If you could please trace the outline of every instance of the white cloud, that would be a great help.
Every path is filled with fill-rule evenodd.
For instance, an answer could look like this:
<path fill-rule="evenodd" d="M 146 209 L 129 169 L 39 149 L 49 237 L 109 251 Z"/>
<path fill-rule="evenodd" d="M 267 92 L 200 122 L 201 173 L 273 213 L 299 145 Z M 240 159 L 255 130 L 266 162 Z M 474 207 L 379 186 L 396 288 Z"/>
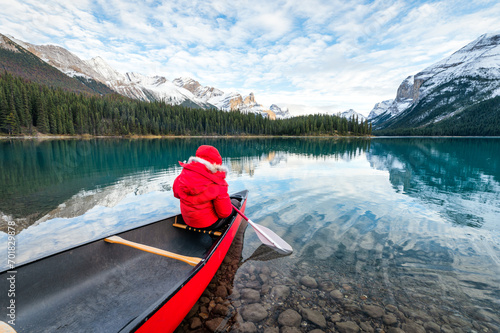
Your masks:
<path fill-rule="evenodd" d="M 373 1 L 287 0 L 278 2 L 258 0 L 237 2 L 228 0 L 198 1 L 177 0 L 136 2 L 129 0 L 82 0 L 67 2 L 59 0 L 0 0 L 0 33 L 5 33 L 34 44 L 58 44 L 85 59 L 99 55 L 121 72 L 129 71 L 164 75 L 171 79 L 180 76 L 192 76 L 203 84 L 225 89 L 233 88 L 243 93 L 253 91 L 258 101 L 266 105 L 273 103 L 285 103 L 343 110 L 352 108 L 366 115 L 375 103 L 395 96 L 396 90 L 402 80 L 448 55 L 484 33 L 500 31 L 500 5 L 493 1 L 459 1 L 445 0 L 410 4 L 402 1 Z"/>

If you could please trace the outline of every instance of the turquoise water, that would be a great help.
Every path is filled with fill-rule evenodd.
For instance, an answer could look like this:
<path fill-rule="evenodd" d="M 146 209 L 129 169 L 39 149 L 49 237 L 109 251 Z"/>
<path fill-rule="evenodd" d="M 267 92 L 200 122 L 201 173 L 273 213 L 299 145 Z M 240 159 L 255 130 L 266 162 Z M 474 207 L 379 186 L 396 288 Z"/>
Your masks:
<path fill-rule="evenodd" d="M 7 243 L 7 223 L 15 224 L 17 236 L 16 260 L 20 263 L 55 251 L 178 213 L 178 202 L 172 195 L 171 186 L 180 169 L 177 162 L 189 159 L 200 144 L 212 144 L 219 149 L 230 172 L 227 178 L 232 193 L 245 189 L 250 191 L 246 213 L 254 221 L 271 229 L 293 246 L 294 254 L 281 258 L 252 256 L 261 244 L 250 227 L 246 230 L 238 268 L 232 280 L 231 295 L 222 299 L 231 310 L 229 315 L 218 314 L 203 306 L 186 324 L 206 311 L 211 321 L 220 317 L 219 330 L 266 331 L 285 327 L 278 315 L 288 309 L 297 312 L 301 318 L 296 329 L 305 333 L 316 328 L 324 331 L 343 330 L 344 324 L 377 331 L 398 328 L 407 331 L 423 329 L 456 332 L 500 332 L 500 140 L 484 138 L 428 138 L 322 139 L 208 139 L 94 140 L 0 141 L 0 238 L 3 245 Z M 265 312 L 264 318 L 249 315 L 249 306 L 257 303 Z M 278 297 L 271 291 L 278 286 L 288 288 L 288 296 Z M 382 309 L 384 317 L 372 313 L 366 305 Z M 317 311 L 325 321 L 312 317 L 310 311 Z M 256 290 L 259 297 L 249 295 L 248 289 Z M 7 258 L 0 258 L 3 267 Z"/>

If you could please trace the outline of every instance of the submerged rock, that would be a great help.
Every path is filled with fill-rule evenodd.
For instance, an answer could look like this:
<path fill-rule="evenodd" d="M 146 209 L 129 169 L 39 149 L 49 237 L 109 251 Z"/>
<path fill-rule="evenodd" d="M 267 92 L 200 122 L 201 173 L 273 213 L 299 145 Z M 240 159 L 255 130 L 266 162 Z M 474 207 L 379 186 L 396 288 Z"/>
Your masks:
<path fill-rule="evenodd" d="M 322 328 L 326 327 L 326 320 L 322 313 L 316 310 L 308 309 L 303 309 L 302 313 L 303 313 L 305 319 L 313 323 L 318 326 L 322 327 Z"/>
<path fill-rule="evenodd" d="M 281 333 L 302 333 L 299 328 L 293 327 L 284 327 L 281 329 Z"/>
<path fill-rule="evenodd" d="M 245 320 L 250 321 L 255 323 L 260 321 L 267 317 L 268 313 L 262 305 L 258 303 L 254 303 L 249 305 L 244 306 L 241 312 L 241 315 Z"/>
<path fill-rule="evenodd" d="M 373 333 L 374 331 L 373 327 L 370 324 L 370 322 L 361 322 L 359 325 L 361 329 L 365 332 Z"/>
<path fill-rule="evenodd" d="M 269 327 L 265 329 L 264 332 L 265 333 L 279 333 L 279 328 L 275 327 Z"/>
<path fill-rule="evenodd" d="M 220 285 L 216 287 L 215 296 L 224 298 L 228 296 L 227 288 L 224 286 Z"/>
<path fill-rule="evenodd" d="M 331 321 L 335 323 L 336 322 L 342 321 L 341 320 L 341 315 L 339 313 L 335 313 L 337 314 L 332 315 L 330 319 Z"/>
<path fill-rule="evenodd" d="M 259 301 L 260 299 L 260 292 L 254 289 L 246 288 L 241 291 L 241 298 L 246 301 L 254 303 Z"/>
<path fill-rule="evenodd" d="M 413 322 L 409 322 L 402 325 L 402 328 L 404 332 L 409 333 L 425 333 L 426 331 L 424 327 L 420 325 Z"/>
<path fill-rule="evenodd" d="M 424 324 L 424 328 L 425 328 L 427 332 L 434 332 L 439 333 L 441 330 L 440 326 L 433 322 L 428 322 Z"/>
<path fill-rule="evenodd" d="M 246 322 L 242 324 L 241 323 L 238 332 L 245 333 L 253 333 L 257 332 L 257 328 L 254 323 L 250 322 Z"/>
<path fill-rule="evenodd" d="M 382 319 L 383 319 L 384 324 L 391 326 L 392 325 L 396 324 L 398 321 L 395 315 L 391 314 L 385 314 L 387 315 L 383 315 Z"/>
<path fill-rule="evenodd" d="M 399 328 L 391 327 L 390 329 L 389 327 L 388 333 L 405 333 L 405 331 Z"/>
<path fill-rule="evenodd" d="M 202 326 L 202 322 L 200 318 L 198 317 L 193 317 L 191 320 L 190 324 L 190 328 L 193 330 L 201 327 Z"/>
<path fill-rule="evenodd" d="M 215 332 L 219 327 L 223 321 L 223 318 L 215 318 L 210 320 L 209 320 L 205 322 L 206 327 L 212 332 Z"/>
<path fill-rule="evenodd" d="M 296 311 L 292 309 L 287 309 L 279 315 L 278 320 L 279 323 L 284 326 L 297 327 L 299 327 L 302 319 L 302 316 Z"/>
<path fill-rule="evenodd" d="M 344 297 L 341 291 L 339 290 L 334 290 L 330 292 L 330 296 L 334 298 L 335 299 L 343 299 Z"/>
<path fill-rule="evenodd" d="M 301 284 L 309 288 L 317 288 L 318 286 L 317 281 L 312 277 L 308 276 L 304 276 L 299 280 L 300 284 Z"/>
<path fill-rule="evenodd" d="M 271 296 L 276 299 L 284 299 L 288 297 L 290 293 L 290 288 L 287 286 L 282 285 L 278 285 L 278 286 L 273 287 L 271 291 Z"/>
<path fill-rule="evenodd" d="M 354 322 L 352 321 L 348 321 L 346 322 L 340 322 L 336 323 L 336 327 L 339 332 L 344 333 L 355 333 L 360 331 L 360 327 Z"/>
<path fill-rule="evenodd" d="M 372 305 L 364 305 L 363 308 L 362 308 L 365 313 L 372 318 L 379 318 L 383 316 L 384 314 L 384 309 L 378 306 Z"/>

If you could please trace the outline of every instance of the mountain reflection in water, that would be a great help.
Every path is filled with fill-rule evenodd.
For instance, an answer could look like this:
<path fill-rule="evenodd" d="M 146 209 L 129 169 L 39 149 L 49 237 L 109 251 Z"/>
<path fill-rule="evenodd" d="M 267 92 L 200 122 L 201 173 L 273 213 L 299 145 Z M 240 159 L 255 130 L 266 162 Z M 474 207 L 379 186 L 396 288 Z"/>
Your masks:
<path fill-rule="evenodd" d="M 389 179 L 395 190 L 417 198 L 429 205 L 452 223 L 474 227 L 484 226 L 485 220 L 489 220 L 492 225 L 499 226 L 500 208 L 498 204 L 500 200 L 500 172 L 499 139 L 460 138 L 458 139 L 378 139 L 373 141 L 370 150 L 367 154 L 367 158 L 373 168 L 389 171 Z"/>

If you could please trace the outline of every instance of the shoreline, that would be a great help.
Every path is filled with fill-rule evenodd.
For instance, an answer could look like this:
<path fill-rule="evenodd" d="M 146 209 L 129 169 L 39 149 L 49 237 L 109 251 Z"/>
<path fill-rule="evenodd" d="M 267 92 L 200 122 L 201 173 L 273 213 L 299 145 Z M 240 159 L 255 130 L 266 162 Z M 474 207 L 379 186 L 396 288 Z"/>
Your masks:
<path fill-rule="evenodd" d="M 355 136 L 325 135 L 297 136 L 262 135 L 199 135 L 195 136 L 187 135 L 121 135 L 105 136 L 83 135 L 41 135 L 19 136 L 8 136 L 0 135 L 0 141 L 5 140 L 35 140 L 39 141 L 50 140 L 82 140 L 105 139 L 190 139 L 271 139 L 280 138 L 285 139 L 289 139 L 293 138 L 298 139 L 310 139 L 314 138 L 327 139 L 349 139 L 353 138 L 358 139 L 390 139 L 413 138 L 425 139 L 450 138 L 467 138 L 471 139 L 475 138 L 482 139 L 500 139 L 500 136 L 373 136 Z"/>
<path fill-rule="evenodd" d="M 178 138 L 185 139 L 193 138 L 198 139 L 202 138 L 225 139 L 235 139 L 233 138 L 242 139 L 276 138 L 329 138 L 333 139 L 348 138 L 363 138 L 370 139 L 375 137 L 373 136 L 351 136 L 329 135 L 303 136 L 290 136 L 268 135 L 198 135 L 194 136 L 188 135 L 127 135 L 102 136 L 86 135 L 40 135 L 18 136 L 0 136 L 0 140 L 14 139 L 17 140 L 36 140 L 69 139 L 91 140 L 94 139 L 180 139 Z"/>

